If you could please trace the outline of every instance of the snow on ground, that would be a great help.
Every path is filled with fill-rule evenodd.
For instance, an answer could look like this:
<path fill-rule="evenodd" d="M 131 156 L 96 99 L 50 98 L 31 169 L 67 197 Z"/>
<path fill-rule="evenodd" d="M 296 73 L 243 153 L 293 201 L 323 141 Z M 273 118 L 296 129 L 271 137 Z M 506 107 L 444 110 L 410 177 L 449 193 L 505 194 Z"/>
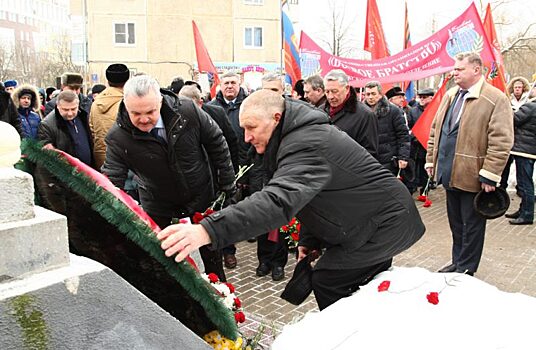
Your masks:
<path fill-rule="evenodd" d="M 321 312 L 308 313 L 301 321 L 284 327 L 282 332 L 271 345 L 273 350 L 302 349 L 336 350 L 380 349 L 435 349 L 524 349 L 533 348 L 536 341 L 533 318 L 536 313 L 536 298 L 517 293 L 506 293 L 489 284 L 470 276 L 456 273 L 443 274 L 430 272 L 422 268 L 395 267 L 381 274 L 350 297 L 342 299 Z M 388 290 L 380 292 L 377 287 L 384 281 L 389 281 Z M 429 303 L 428 294 L 433 301 L 433 292 L 437 293 L 438 304 Z"/>

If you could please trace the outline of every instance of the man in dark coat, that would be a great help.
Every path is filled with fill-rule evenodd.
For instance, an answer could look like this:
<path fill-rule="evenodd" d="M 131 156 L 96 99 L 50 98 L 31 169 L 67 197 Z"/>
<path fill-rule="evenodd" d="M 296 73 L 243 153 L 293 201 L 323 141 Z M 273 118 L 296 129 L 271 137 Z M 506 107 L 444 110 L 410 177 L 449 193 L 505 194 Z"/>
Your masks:
<path fill-rule="evenodd" d="M 92 101 L 86 96 L 81 93 L 83 82 L 83 78 L 81 74 L 75 73 L 64 73 L 61 77 L 61 91 L 69 90 L 72 91 L 78 95 L 79 103 L 79 109 L 85 111 L 88 116 L 90 113 Z M 57 99 L 54 98 L 46 103 L 45 108 L 44 115 L 45 117 L 56 108 Z"/>
<path fill-rule="evenodd" d="M 161 90 L 155 79 L 147 75 L 142 75 L 130 79 L 124 86 L 124 98 L 119 108 L 116 124 L 112 126 L 106 138 L 106 159 L 101 171 L 119 188 L 124 188 L 129 168 L 139 177 L 139 192 L 141 205 L 161 228 L 170 224 L 173 218 L 191 217 L 196 212 L 203 213 L 216 199 L 210 166 L 215 168 L 214 180 L 217 184 L 217 188 L 230 196 L 234 190 L 234 173 L 228 147 L 218 126 L 207 114 L 196 107 L 192 100 L 180 97 L 167 90 Z M 202 247 L 200 251 L 207 273 L 214 272 L 223 280 L 225 279 L 220 251 Z"/>
<path fill-rule="evenodd" d="M 308 77 L 304 82 L 304 94 L 306 101 L 310 103 L 316 107 L 323 109 L 327 100 L 325 94 L 325 90 L 323 78 L 318 74 Z"/>
<path fill-rule="evenodd" d="M 251 146 L 244 141 L 244 133 L 239 124 L 239 111 L 241 104 L 247 96 L 245 92 L 240 86 L 240 78 L 238 74 L 231 72 L 227 72 L 220 77 L 220 90 L 217 94 L 215 99 L 206 104 L 213 105 L 222 107 L 227 115 L 234 131 L 238 139 L 238 166 L 249 165 L 250 161 L 248 157 L 248 151 Z M 225 266 L 228 268 L 233 268 L 237 267 L 236 248 L 233 244 L 223 248 Z M 249 180 L 252 171 L 241 178 L 238 183 L 243 196 L 248 196 Z"/>
<path fill-rule="evenodd" d="M 359 101 L 354 89 L 350 87 L 348 77 L 344 71 L 336 69 L 326 74 L 324 78 L 325 93 L 327 98 L 327 102 L 324 107 L 325 112 L 329 115 L 333 124 L 346 133 L 369 152 L 373 157 L 377 157 L 378 153 L 378 126 L 373 114 L 364 104 Z"/>
<path fill-rule="evenodd" d="M 323 309 L 343 297 L 348 296 L 379 273 L 390 267 L 393 257 L 412 246 L 423 235 L 425 228 L 413 200 L 404 186 L 384 168 L 362 147 L 341 131 L 329 125 L 329 119 L 323 112 L 300 102 L 282 98 L 278 93 L 262 90 L 252 94 L 242 105 L 240 119 L 246 138 L 255 148 L 257 153 L 264 154 L 264 161 L 271 178 L 262 190 L 239 202 L 207 217 L 198 225 L 172 225 L 158 235 L 167 256 L 178 254 L 175 259 L 180 262 L 193 248 L 210 243 L 216 249 L 230 243 L 280 227 L 295 216 L 309 229 L 300 237 L 299 260 L 325 247 L 325 252 L 314 267 L 312 278 L 313 288 L 319 307 Z"/>
<path fill-rule="evenodd" d="M 79 109 L 79 102 L 78 97 L 74 92 L 67 90 L 61 92 L 57 97 L 57 104 L 54 110 L 40 123 L 38 133 L 38 139 L 44 143 L 45 147 L 59 149 L 79 159 L 88 165 L 94 167 L 93 146 L 87 115 L 85 111 Z M 62 183 L 41 166 L 36 166 L 35 173 L 36 179 L 36 183 L 43 206 L 64 215 L 69 211 L 69 207 L 75 205 L 79 199 L 77 195 L 71 194 L 71 192 L 66 190 Z M 70 239 L 74 236 L 69 235 L 70 245 L 72 253 L 78 253 L 73 248 L 76 244 Z"/>
<path fill-rule="evenodd" d="M 518 211 L 511 213 L 505 215 L 510 218 L 509 223 L 513 225 L 528 225 L 533 224 L 534 218 L 534 186 L 533 179 L 534 165 L 536 157 L 536 96 L 521 106 L 514 114 L 514 144 L 510 153 L 513 157 L 515 161 L 517 185 L 521 197 L 521 201 Z"/>
<path fill-rule="evenodd" d="M 414 181 L 407 182 L 408 190 L 413 193 L 419 188 L 420 194 L 422 195 L 428 180 L 428 175 L 424 168 L 426 161 L 426 150 L 423 146 L 413 134 L 411 134 L 410 157 L 415 163 L 415 176 Z M 432 100 L 435 92 L 432 88 L 426 88 L 425 89 L 419 90 L 417 94 L 418 100 L 418 104 L 409 111 L 408 118 L 408 128 L 411 130 L 415 125 L 426 108 Z"/>
<path fill-rule="evenodd" d="M 396 176 L 399 170 L 407 167 L 410 153 L 410 140 L 409 131 L 405 122 L 402 110 L 388 101 L 386 97 L 382 95 L 382 88 L 379 82 L 372 81 L 365 85 L 365 101 L 367 106 L 371 108 L 377 120 L 378 126 L 378 152 L 376 157 L 381 164 Z"/>
<path fill-rule="evenodd" d="M 11 97 L 10 93 L 6 92 L 4 86 L 2 82 L 0 82 L 0 121 L 3 121 L 12 125 L 19 133 L 22 137 L 23 134 L 21 122 L 18 117 L 17 109 L 16 108 Z"/>
<path fill-rule="evenodd" d="M 217 124 L 220 128 L 227 143 L 230 153 L 235 173 L 238 172 L 238 140 L 236 135 L 223 108 L 215 105 L 211 105 L 203 103 L 201 87 L 197 84 L 186 84 L 179 90 L 178 96 L 183 96 L 192 99 L 197 106 L 207 113 Z"/>

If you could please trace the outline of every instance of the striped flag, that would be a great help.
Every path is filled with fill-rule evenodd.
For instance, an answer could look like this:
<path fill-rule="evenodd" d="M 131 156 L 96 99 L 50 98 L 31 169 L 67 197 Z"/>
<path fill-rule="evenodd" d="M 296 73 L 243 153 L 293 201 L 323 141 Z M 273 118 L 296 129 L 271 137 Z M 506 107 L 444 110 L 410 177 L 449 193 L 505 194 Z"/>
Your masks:
<path fill-rule="evenodd" d="M 293 86 L 297 81 L 301 79 L 301 72 L 299 48 L 297 38 L 294 31 L 292 22 L 286 12 L 281 8 L 282 18 L 282 43 L 284 54 L 284 61 L 286 76 L 286 80 Z M 286 1 L 282 2 L 286 4 Z"/>

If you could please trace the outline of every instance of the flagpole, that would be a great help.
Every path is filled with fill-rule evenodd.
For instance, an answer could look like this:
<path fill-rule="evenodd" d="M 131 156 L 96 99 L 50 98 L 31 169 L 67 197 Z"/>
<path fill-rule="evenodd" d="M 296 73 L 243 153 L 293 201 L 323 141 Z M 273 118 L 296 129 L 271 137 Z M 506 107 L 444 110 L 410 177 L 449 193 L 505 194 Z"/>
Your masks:
<path fill-rule="evenodd" d="M 280 46 L 280 74 L 284 73 L 283 72 L 283 67 L 284 63 L 283 61 L 284 41 L 283 21 L 283 5 L 284 1 L 282 0 L 280 2 Z"/>

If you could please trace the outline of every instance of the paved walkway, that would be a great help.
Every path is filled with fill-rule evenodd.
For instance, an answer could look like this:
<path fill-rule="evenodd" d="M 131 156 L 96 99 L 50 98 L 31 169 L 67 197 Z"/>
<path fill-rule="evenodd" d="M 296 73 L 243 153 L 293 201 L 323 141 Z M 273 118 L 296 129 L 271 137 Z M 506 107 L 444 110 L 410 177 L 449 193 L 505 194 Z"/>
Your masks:
<path fill-rule="evenodd" d="M 262 342 L 266 345 L 271 343 L 269 337 L 284 325 L 300 319 L 307 311 L 318 310 L 312 294 L 304 303 L 297 307 L 288 303 L 279 297 L 291 275 L 295 264 L 294 258 L 290 257 L 289 262 L 285 269 L 286 277 L 283 281 L 273 282 L 270 276 L 260 278 L 255 276 L 255 270 L 258 264 L 256 256 L 256 243 L 242 242 L 237 247 L 238 267 L 232 270 L 226 270 L 228 280 L 236 286 L 238 295 L 241 299 L 248 319 L 242 328 L 246 333 L 255 331 L 261 322 L 267 326 L 267 338 Z M 486 239 L 483 256 L 476 277 L 504 291 L 519 292 L 536 297 L 536 225 L 513 226 L 508 223 L 508 219 L 503 217 L 488 221 Z M 418 202 L 419 209 L 427 230 L 422 239 L 411 248 L 394 259 L 394 265 L 411 267 L 416 266 L 435 271 L 450 262 L 451 236 L 446 214 L 444 189 L 438 189 L 431 192 L 432 207 L 423 208 L 422 203 Z M 510 193 L 512 201 L 509 212 L 518 208 L 520 200 L 515 194 Z"/>

